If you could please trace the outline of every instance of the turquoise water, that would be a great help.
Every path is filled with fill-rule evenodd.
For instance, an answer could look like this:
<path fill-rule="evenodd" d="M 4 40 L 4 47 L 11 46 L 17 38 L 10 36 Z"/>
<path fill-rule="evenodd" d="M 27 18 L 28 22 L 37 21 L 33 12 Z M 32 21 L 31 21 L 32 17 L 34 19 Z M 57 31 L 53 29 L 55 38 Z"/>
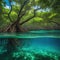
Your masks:
<path fill-rule="evenodd" d="M 0 38 L 33 38 L 46 37 L 59 38 L 60 38 L 60 30 L 41 30 L 37 31 L 31 31 L 24 33 L 0 33 Z"/>
<path fill-rule="evenodd" d="M 20 58 L 19 60 L 24 60 L 29 60 L 29 59 L 21 59 L 21 55 L 22 54 L 27 58 L 27 54 L 29 58 L 30 54 L 32 57 L 33 58 L 34 55 L 38 53 L 39 56 L 41 56 L 39 54 L 42 54 L 41 58 L 43 56 L 48 56 L 46 57 L 50 56 L 51 57 L 52 56 L 53 57 L 54 55 L 54 60 L 59 60 L 58 59 L 58 55 L 60 60 L 60 30 L 41 30 L 39 31 L 31 31 L 24 33 L 16 33 L 18 34 L 14 33 L 0 33 L 0 57 L 1 59 L 2 60 L 18 60 Z M 9 46 L 9 42 L 11 39 L 14 43 L 12 44 L 11 41 Z M 42 59 L 38 58 L 40 59 L 36 59 L 37 60 L 44 60 Z M 5 57 L 5 59 L 2 59 L 1 57 Z M 14 40 L 18 42 L 18 44 L 15 42 L 14 41 Z M 34 58 L 34 59 L 30 59 L 31 60 L 35 60 L 35 59 L 35 56 Z M 9 57 L 11 58 L 7 58 L 7 56 Z M 16 45 L 14 46 L 13 44 L 14 44 Z M 52 58 L 51 59 L 53 60 Z"/>

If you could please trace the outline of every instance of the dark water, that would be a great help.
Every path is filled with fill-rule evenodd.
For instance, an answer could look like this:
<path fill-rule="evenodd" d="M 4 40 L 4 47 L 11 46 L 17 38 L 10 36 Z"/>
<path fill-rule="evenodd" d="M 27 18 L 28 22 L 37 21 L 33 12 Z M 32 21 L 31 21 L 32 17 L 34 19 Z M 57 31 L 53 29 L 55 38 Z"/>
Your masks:
<path fill-rule="evenodd" d="M 42 31 L 31 31 L 26 33 L 19 33 L 19 34 L 17 34 L 15 33 L 15 34 L 7 34 L 7 33 L 2 33 L 0 34 L 0 55 L 3 54 L 7 52 L 8 53 L 9 50 L 10 53 L 13 53 L 15 49 L 16 49 L 16 51 L 19 51 L 19 50 L 25 50 L 25 51 L 35 51 L 35 52 L 40 52 L 43 51 L 43 54 L 46 53 L 46 51 L 49 51 L 49 52 L 54 52 L 54 53 L 57 53 L 60 54 L 60 30 L 53 30 L 51 31 L 49 30 L 48 32 L 46 29 L 45 31 L 42 30 Z M 9 43 L 9 40 L 12 40 L 14 43 L 15 43 L 15 46 L 14 47 L 12 43 L 10 45 L 7 44 Z M 14 39 L 16 39 L 16 41 L 18 41 L 19 46 L 16 46 L 17 44 L 14 42 Z M 17 58 L 16 60 L 18 60 Z M 23 58 L 22 60 L 24 60 Z M 13 49 L 13 52 L 12 52 Z M 4 60 L 4 59 L 1 59 Z M 9 46 L 7 47 L 7 46 Z M 2 55 L 2 56 L 4 56 Z M 7 60 L 9 60 L 7 59 Z M 15 47 L 16 47 L 16 48 Z M 15 49 L 14 48 L 15 48 Z M 6 59 L 5 59 L 6 60 Z"/>

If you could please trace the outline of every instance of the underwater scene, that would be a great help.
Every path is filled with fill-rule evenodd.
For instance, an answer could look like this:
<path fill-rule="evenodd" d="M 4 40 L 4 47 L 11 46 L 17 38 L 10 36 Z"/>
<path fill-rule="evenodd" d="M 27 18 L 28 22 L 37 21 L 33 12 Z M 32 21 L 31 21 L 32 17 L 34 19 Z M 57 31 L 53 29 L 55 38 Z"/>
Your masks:
<path fill-rule="evenodd" d="M 0 33 L 0 60 L 60 60 L 60 30 L 40 30 L 38 31 L 30 31 L 25 33 L 21 33 L 17 34 L 19 33 L 15 34 L 17 33 L 11 34 L 12 33 L 7 33 L 3 34 L 5 33 Z"/>
<path fill-rule="evenodd" d="M 60 60 L 60 0 L 0 0 L 0 60 Z"/>

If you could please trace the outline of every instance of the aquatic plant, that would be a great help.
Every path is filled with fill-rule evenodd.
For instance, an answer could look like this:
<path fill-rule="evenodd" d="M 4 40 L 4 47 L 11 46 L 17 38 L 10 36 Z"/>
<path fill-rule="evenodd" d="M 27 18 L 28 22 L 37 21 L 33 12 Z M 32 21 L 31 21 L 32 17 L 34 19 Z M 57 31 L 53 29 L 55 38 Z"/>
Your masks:
<path fill-rule="evenodd" d="M 37 51 L 32 51 L 22 50 L 18 52 L 14 52 L 12 56 L 14 57 L 12 58 L 15 58 L 17 60 L 59 60 L 60 58 L 59 54 L 54 53 L 56 54 L 52 53 L 54 52 L 49 52 L 51 55 L 48 54 L 48 51 L 46 51 L 47 53 L 45 56 L 44 52 L 45 53 L 43 50 L 44 53 L 43 54 L 41 53 L 37 53 Z M 53 56 L 54 56 L 54 57 L 53 58 Z"/>

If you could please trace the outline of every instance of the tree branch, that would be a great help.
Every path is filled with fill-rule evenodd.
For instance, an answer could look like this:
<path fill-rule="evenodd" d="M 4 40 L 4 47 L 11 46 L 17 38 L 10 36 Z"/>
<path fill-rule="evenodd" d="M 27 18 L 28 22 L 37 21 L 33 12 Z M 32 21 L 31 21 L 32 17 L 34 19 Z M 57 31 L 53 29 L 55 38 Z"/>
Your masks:
<path fill-rule="evenodd" d="M 17 21 L 19 21 L 21 17 L 20 16 L 21 13 L 24 7 L 28 1 L 29 0 L 25 0 L 20 9 L 17 19 Z"/>
<path fill-rule="evenodd" d="M 22 12 L 21 16 L 18 17 L 21 18 L 26 14 L 26 10 Z M 19 20 L 20 20 L 20 19 L 19 18 Z"/>
<path fill-rule="evenodd" d="M 33 18 L 35 17 L 36 13 L 36 11 L 40 9 L 41 8 L 38 8 L 34 10 L 34 15 L 31 17 L 30 17 L 21 23 L 19 24 L 21 25 L 27 22 Z"/>
<path fill-rule="evenodd" d="M 59 27 L 60 25 L 60 24 L 54 21 L 50 21 L 48 22 L 52 22 L 58 25 Z"/>
<path fill-rule="evenodd" d="M 17 21 L 19 22 L 20 18 L 21 18 L 25 15 L 26 11 L 20 16 L 20 15 L 22 11 L 22 10 L 27 2 L 27 0 L 25 0 L 23 4 L 20 9 L 17 20 L 16 22 L 15 20 L 15 22 L 10 25 L 9 26 L 4 32 L 8 31 L 12 25 L 13 26 L 15 24 L 17 24 Z M 11 0 L 10 0 L 10 4 L 11 8 L 10 13 L 9 11 L 8 16 L 11 22 L 12 22 L 11 17 L 10 19 L 10 14 L 12 10 Z"/>
<path fill-rule="evenodd" d="M 12 11 L 12 9 L 11 0 L 9 0 L 9 3 L 11 8 L 8 14 L 8 17 L 12 23 L 12 20 L 10 16 L 10 15 Z"/>
<path fill-rule="evenodd" d="M 6 32 L 15 24 L 17 24 L 16 20 L 14 23 L 12 23 L 4 29 L 4 32 Z M 23 17 L 25 15 L 25 11 L 24 13 L 19 17 Z"/>

